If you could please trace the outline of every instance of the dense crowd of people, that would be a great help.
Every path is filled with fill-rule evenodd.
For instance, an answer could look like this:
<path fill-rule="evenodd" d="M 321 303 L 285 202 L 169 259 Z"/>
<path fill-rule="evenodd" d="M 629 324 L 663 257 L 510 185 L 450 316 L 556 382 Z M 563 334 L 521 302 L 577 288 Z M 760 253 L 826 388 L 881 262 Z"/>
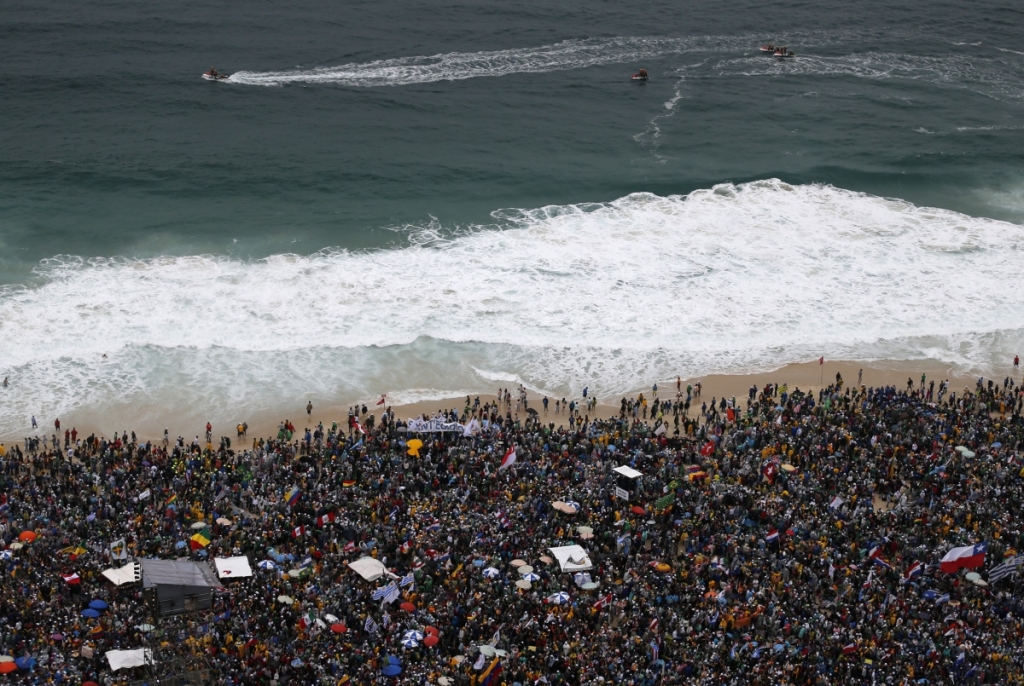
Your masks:
<path fill-rule="evenodd" d="M 376 416 L 358 407 L 344 426 L 282 427 L 277 437 L 249 440 L 241 424 L 233 441 L 175 441 L 141 442 L 133 435 L 34 438 L 2 450 L 0 653 L 21 660 L 3 679 L 32 684 L 155 683 L 163 664 L 200 664 L 217 684 L 670 684 L 884 684 L 1024 683 L 1024 616 L 1015 564 L 1020 547 L 1024 436 L 1021 388 L 1009 379 L 957 392 L 908 379 L 907 387 L 849 387 L 840 379 L 816 394 L 774 385 L 752 389 L 747 398 L 707 400 L 678 385 L 672 398 L 623 398 L 614 417 L 595 419 L 593 397 L 551 407 L 508 394 L 439 413 L 430 433 L 414 433 L 388 409 Z M 118 565 L 121 538 L 130 560 L 248 556 L 255 575 L 221 582 L 209 610 L 157 617 L 137 584 L 115 587 L 100 572 Z M 151 647 L 156 665 L 110 672 L 106 650 Z M 593 568 L 579 574 L 563 573 L 550 548 L 573 544 L 582 545 Z M 944 572 L 939 562 L 951 548 L 979 544 L 984 565 Z M 390 573 L 369 582 L 347 565 L 366 556 L 381 561 Z M 94 619 L 81 614 L 95 599 L 108 606 Z M 611 470 L 625 465 L 644 475 L 630 480 Z"/>

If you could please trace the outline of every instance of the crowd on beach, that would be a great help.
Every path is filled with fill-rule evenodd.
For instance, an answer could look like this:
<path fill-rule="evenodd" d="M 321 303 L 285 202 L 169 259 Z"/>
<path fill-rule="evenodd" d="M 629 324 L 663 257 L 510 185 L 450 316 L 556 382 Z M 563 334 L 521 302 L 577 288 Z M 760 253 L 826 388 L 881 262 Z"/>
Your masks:
<path fill-rule="evenodd" d="M 21 661 L 3 679 L 29 684 L 156 683 L 162 665 L 185 659 L 208 670 L 216 684 L 572 684 L 1024 684 L 1024 611 L 1016 566 L 1024 479 L 1024 389 L 1009 379 L 955 391 L 921 378 L 900 387 L 847 386 L 841 378 L 815 394 L 777 384 L 751 388 L 747 398 L 704 398 L 699 387 L 677 387 L 622 400 L 615 417 L 595 419 L 591 397 L 552 407 L 506 392 L 438 413 L 429 433 L 415 433 L 388 408 L 376 415 L 359 406 L 338 424 L 298 430 L 288 421 L 275 437 L 249 438 L 241 424 L 231 437 L 147 442 L 122 432 L 110 438 L 66 434 L 2 447 L 0 502 L 0 653 Z M 210 609 L 158 618 L 135 584 L 115 587 L 100 572 L 120 565 L 121 538 L 129 560 L 248 556 L 254 576 L 221 582 Z M 110 672 L 106 650 L 151 647 L 156 665 Z M 550 549 L 575 544 L 585 548 L 589 571 L 565 574 Z M 370 582 L 347 565 L 367 556 L 382 562 L 388 573 Z M 963 569 L 939 563 L 952 548 L 976 545 Z M 107 606 L 94 619 L 81 614 L 95 599 Z M 631 479 L 612 471 L 622 465 L 643 474 Z"/>

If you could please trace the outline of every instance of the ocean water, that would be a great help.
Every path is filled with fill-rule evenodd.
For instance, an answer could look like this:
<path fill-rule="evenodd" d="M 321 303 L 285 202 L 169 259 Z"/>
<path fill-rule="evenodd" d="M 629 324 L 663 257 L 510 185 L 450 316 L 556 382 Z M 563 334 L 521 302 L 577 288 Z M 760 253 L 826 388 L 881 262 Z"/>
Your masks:
<path fill-rule="evenodd" d="M 279 409 L 367 400 L 386 392 L 397 402 L 484 391 L 514 383 L 561 396 L 588 386 L 602 398 L 682 375 L 761 370 L 815 358 L 935 360 L 968 372 L 1003 375 L 1024 342 L 1024 11 L 1015 3 L 928 2 L 765 5 L 761 3 L 471 3 L 446 6 L 408 1 L 369 6 L 182 4 L 8 3 L 0 36 L 0 374 L 11 380 L 0 401 L 0 437 L 24 434 L 29 417 L 114 417 L 138 426 L 233 422 Z M 798 55 L 784 62 L 758 53 L 764 41 L 788 44 Z M 212 64 L 232 77 L 218 84 L 198 78 Z M 627 78 L 641 66 L 652 74 L 647 84 Z"/>

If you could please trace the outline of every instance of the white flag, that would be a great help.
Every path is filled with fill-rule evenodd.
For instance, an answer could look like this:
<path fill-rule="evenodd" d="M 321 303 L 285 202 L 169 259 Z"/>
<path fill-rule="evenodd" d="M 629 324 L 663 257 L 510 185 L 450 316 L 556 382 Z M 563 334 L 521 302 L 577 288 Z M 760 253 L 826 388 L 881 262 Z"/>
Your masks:
<path fill-rule="evenodd" d="M 140 493 L 137 498 L 139 501 L 147 499 L 151 496 L 151 491 L 147 487 L 147 489 Z"/>
<path fill-rule="evenodd" d="M 110 548 L 112 558 L 118 560 L 125 560 L 128 556 L 126 544 L 126 539 L 122 537 L 122 538 L 111 543 Z"/>

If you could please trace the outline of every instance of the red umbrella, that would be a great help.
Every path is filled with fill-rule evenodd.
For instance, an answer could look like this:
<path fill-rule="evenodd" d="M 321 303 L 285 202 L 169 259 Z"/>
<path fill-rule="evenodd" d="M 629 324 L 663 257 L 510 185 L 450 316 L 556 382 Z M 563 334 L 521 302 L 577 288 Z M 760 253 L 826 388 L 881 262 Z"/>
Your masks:
<path fill-rule="evenodd" d="M 4 674 L 13 672 L 17 670 L 17 665 L 12 661 L 10 662 L 4 662 L 0 663 L 0 673 Z"/>
<path fill-rule="evenodd" d="M 416 610 L 416 606 L 412 603 L 408 602 L 405 602 L 400 605 L 401 609 L 408 612 L 412 612 Z"/>
<path fill-rule="evenodd" d="M 439 631 L 437 627 L 431 626 L 427 626 L 424 628 L 424 632 L 429 635 L 438 635 Z"/>
<path fill-rule="evenodd" d="M 423 644 L 428 647 L 432 647 L 436 645 L 439 641 L 438 635 L 431 634 L 426 636 L 423 640 Z"/>
<path fill-rule="evenodd" d="M 91 681 L 86 681 L 88 682 L 83 682 L 82 686 L 97 686 L 99 685 L 95 682 Z"/>
<path fill-rule="evenodd" d="M 26 530 L 19 534 L 19 540 L 23 542 L 29 543 L 34 541 L 37 537 L 36 533 L 30 530 Z"/>
<path fill-rule="evenodd" d="M 331 625 L 331 631 L 338 634 L 344 633 L 347 631 L 347 627 L 340 623 L 336 623 Z"/>
<path fill-rule="evenodd" d="M 639 515 L 643 515 L 645 512 L 644 508 L 643 508 L 639 506 L 633 506 L 630 510 L 635 514 Z"/>

